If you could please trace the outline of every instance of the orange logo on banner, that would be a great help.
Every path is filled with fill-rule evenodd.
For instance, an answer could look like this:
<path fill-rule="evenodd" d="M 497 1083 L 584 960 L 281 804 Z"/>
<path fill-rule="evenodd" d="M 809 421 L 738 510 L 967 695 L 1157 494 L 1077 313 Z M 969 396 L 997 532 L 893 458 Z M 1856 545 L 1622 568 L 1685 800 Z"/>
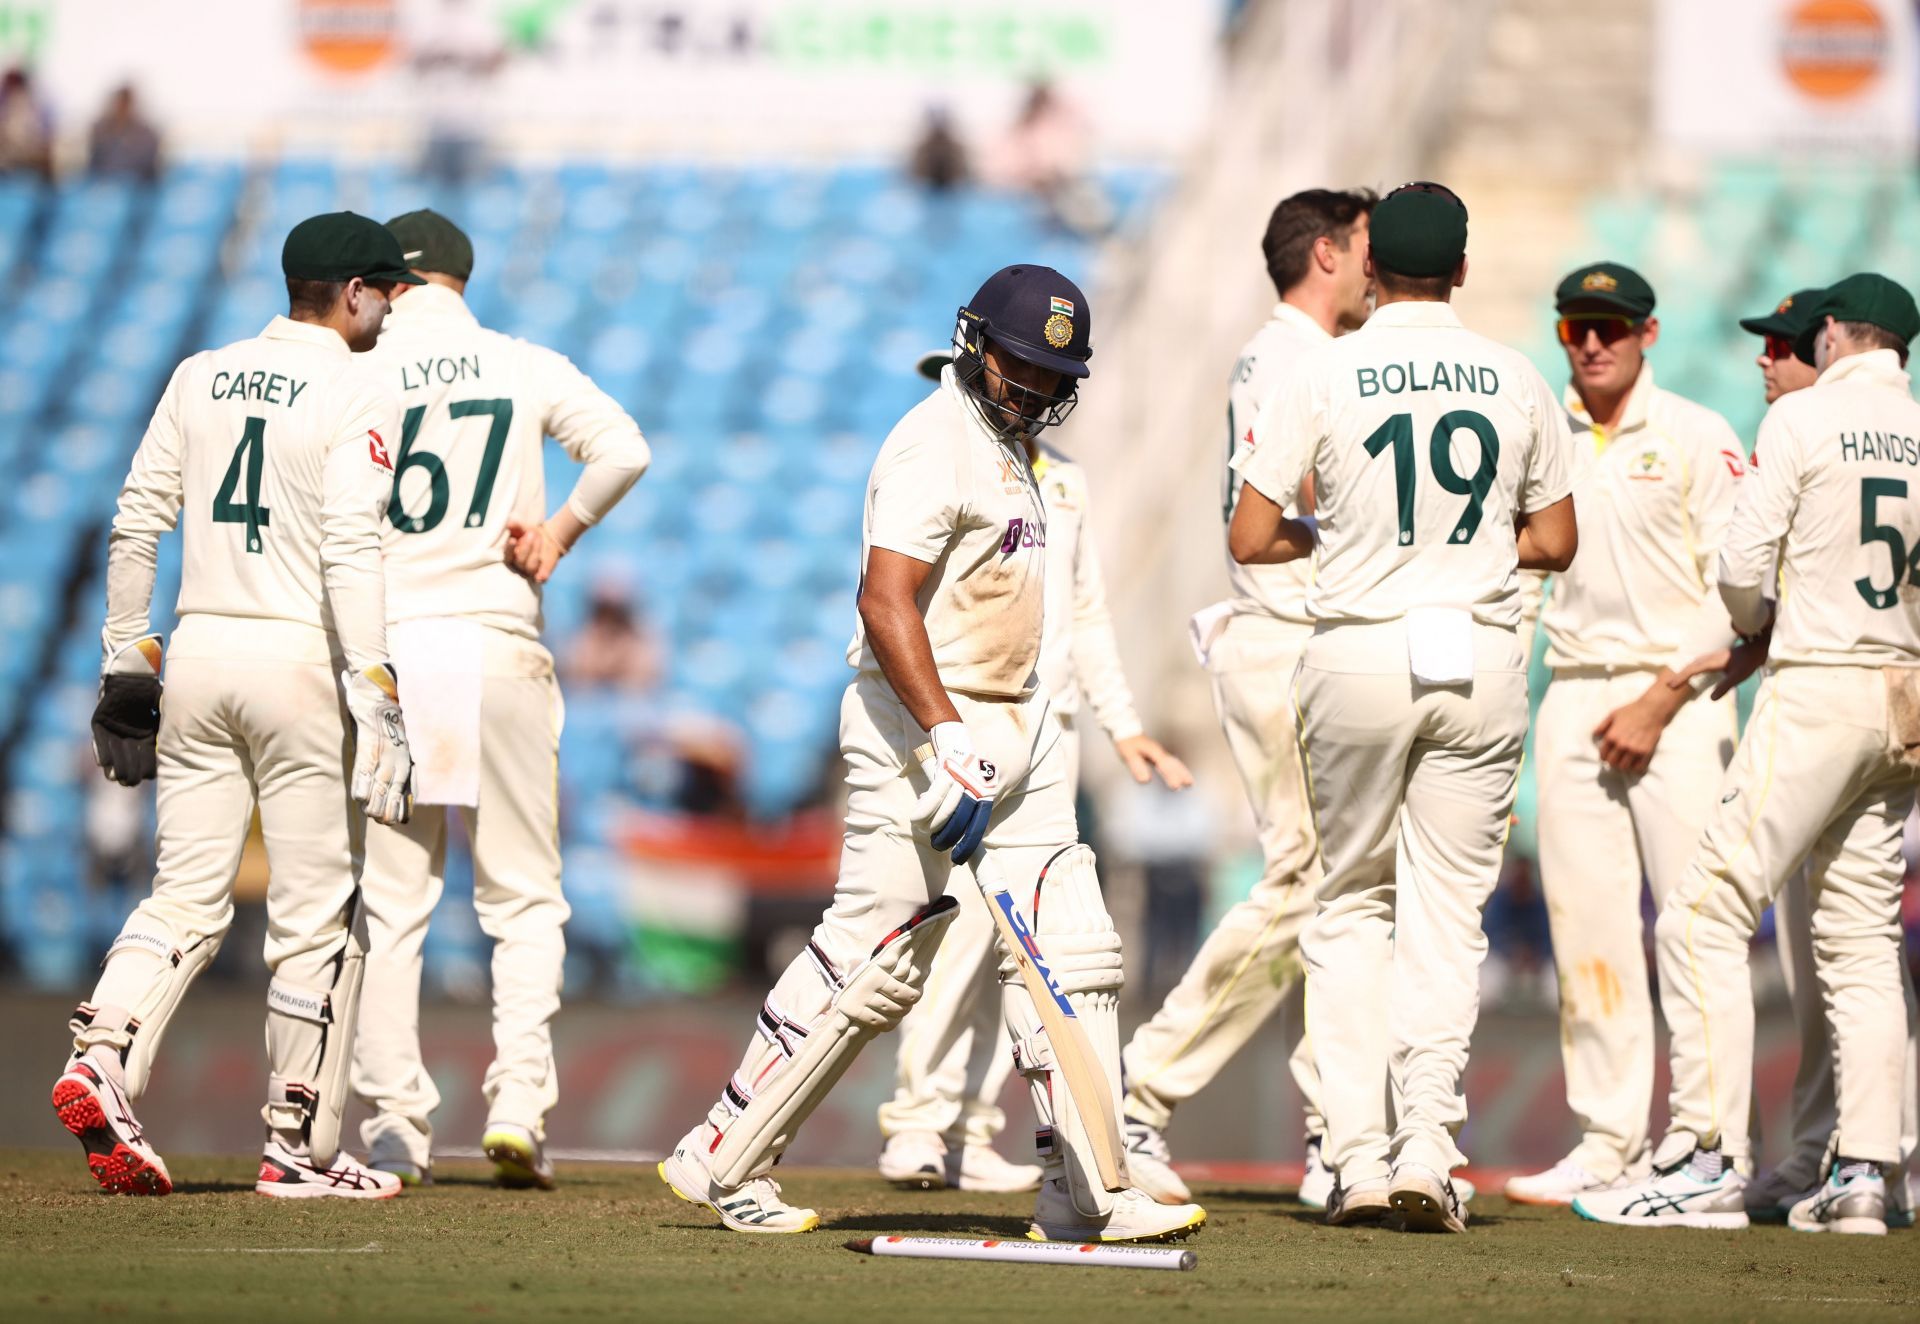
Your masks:
<path fill-rule="evenodd" d="M 299 27 L 302 44 L 308 56 L 321 66 L 335 73 L 360 73 L 380 65 L 397 51 L 397 21 L 395 0 L 299 0 Z"/>
<path fill-rule="evenodd" d="M 1880 5 L 1873 0 L 1804 0 L 1787 14 L 1781 40 L 1781 60 L 1788 79 L 1803 93 L 1822 100 L 1845 99 L 1860 93 L 1880 78 L 1888 59 L 1889 36 Z"/>

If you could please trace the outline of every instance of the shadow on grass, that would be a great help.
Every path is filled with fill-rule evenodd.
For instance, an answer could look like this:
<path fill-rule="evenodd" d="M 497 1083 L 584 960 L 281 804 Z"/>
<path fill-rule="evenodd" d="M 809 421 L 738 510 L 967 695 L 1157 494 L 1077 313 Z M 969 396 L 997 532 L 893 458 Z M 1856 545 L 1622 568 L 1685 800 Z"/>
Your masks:
<path fill-rule="evenodd" d="M 1292 1188 L 1250 1188 L 1246 1187 L 1218 1188 L 1201 1186 L 1194 1188 L 1194 1199 L 1203 1204 L 1260 1204 L 1298 1206 L 1297 1196 Z"/>
<path fill-rule="evenodd" d="M 180 1180 L 173 1182 L 172 1189 L 174 1194 L 179 1195 L 254 1193 L 254 1182 L 212 1180 Z"/>
<path fill-rule="evenodd" d="M 985 1216 L 975 1213 L 946 1213 L 916 1212 L 866 1214 L 835 1218 L 822 1224 L 823 1232 L 868 1232 L 910 1235 L 933 1233 L 950 1233 L 1005 1240 L 1024 1239 L 1030 1223 L 1025 1218 Z"/>
<path fill-rule="evenodd" d="M 1271 1216 L 1310 1226 L 1327 1226 L 1324 1211 L 1301 1208 L 1274 1209 Z M 1399 1231 L 1397 1217 L 1373 1222 L 1355 1223 L 1331 1230 L 1355 1232 L 1380 1231 Z M 1485 1216 L 1469 1211 L 1467 1226 L 1469 1233 L 1478 1228 L 1494 1227 L 1513 1220 L 1502 1216 Z M 1414 1236 L 1447 1235 L 1436 1233 L 1409 1233 Z"/>

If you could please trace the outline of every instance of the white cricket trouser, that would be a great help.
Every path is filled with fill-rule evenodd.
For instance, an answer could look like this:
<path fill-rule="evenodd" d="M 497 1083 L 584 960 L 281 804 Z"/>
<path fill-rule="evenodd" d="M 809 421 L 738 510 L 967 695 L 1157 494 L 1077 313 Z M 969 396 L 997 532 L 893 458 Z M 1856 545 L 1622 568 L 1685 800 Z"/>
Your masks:
<path fill-rule="evenodd" d="M 1592 731 L 1609 713 L 1639 698 L 1659 674 L 1650 670 L 1605 671 L 1557 669 L 1537 716 L 1534 745 L 1539 798 L 1539 864 L 1560 988 L 1561 1042 L 1568 1103 L 1582 1131 L 1571 1159 L 1608 1181 L 1638 1161 L 1647 1147 L 1656 1047 L 1640 903 L 1643 870 L 1652 885 L 1656 914 L 1694 853 L 1718 792 L 1737 732 L 1734 704 L 1697 697 L 1681 708 L 1662 735 L 1646 772 L 1625 776 L 1602 763 Z"/>
<path fill-rule="evenodd" d="M 1834 1040 L 1839 1153 L 1888 1165 L 1901 1159 L 1901 1077 L 1906 1068 L 1907 1010 L 1900 975 L 1901 829 L 1914 800 L 1920 767 L 1904 763 L 1891 729 L 1886 681 L 1878 668 L 1787 665 L 1768 673 L 1697 852 L 1662 911 L 1656 930 L 1662 1004 L 1673 1038 L 1672 1128 L 1738 1156 L 1748 1153 L 1754 1018 L 1747 949 L 1763 912 L 1804 860 L 1807 865 L 1814 961 Z"/>
<path fill-rule="evenodd" d="M 332 988 L 335 962 L 345 946 L 355 890 L 357 814 L 348 796 L 349 726 L 330 638 L 316 628 L 277 620 L 227 618 L 194 613 L 181 620 L 167 651 L 162 722 L 158 734 L 156 870 L 152 893 L 137 905 L 129 927 L 145 915 L 172 930 L 177 947 L 226 932 L 233 920 L 233 887 L 256 802 L 269 865 L 264 961 L 271 972 L 300 987 Z M 162 958 L 146 949 L 122 948 L 107 962 L 90 1001 L 97 1006 L 136 1007 L 156 979 Z"/>
<path fill-rule="evenodd" d="M 1776 941 L 1798 1033 L 1800 1057 L 1793 1088 L 1791 1150 L 1781 1166 L 1790 1163 L 1810 1174 L 1815 1173 L 1837 1122 L 1832 1041 L 1815 963 L 1811 903 L 1804 871 L 1796 871 L 1774 900 Z M 1920 1138 L 1920 1011 L 1909 966 L 1903 959 L 1900 966 L 1907 1017 L 1907 1057 L 1902 1077 L 1901 1148 L 1903 1162 L 1911 1166 Z"/>
<path fill-rule="evenodd" d="M 562 892 L 558 823 L 557 758 L 564 711 L 549 652 L 536 642 L 488 629 L 480 705 L 480 773 L 478 806 L 458 808 L 472 844 L 475 907 L 481 929 L 494 943 L 491 967 L 495 1056 L 483 1080 L 489 1123 L 514 1123 L 544 1136 L 543 1121 L 559 1097 L 549 1024 L 560 1007 L 565 949 L 563 927 L 571 912 Z M 422 1060 L 418 1024 L 423 939 L 443 887 L 449 810 L 428 804 L 401 828 L 369 823 L 363 884 L 370 942 L 352 1087 L 376 1112 L 362 1126 L 363 1143 L 386 1150 L 396 1146 L 423 1166 L 430 1156 L 430 1116 L 441 1098 Z"/>
<path fill-rule="evenodd" d="M 1411 1161 L 1444 1173 L 1465 1161 L 1453 1140 L 1467 1113 L 1460 1085 L 1478 1009 L 1478 973 L 1487 948 L 1480 914 L 1498 879 L 1528 720 L 1525 666 L 1514 630 L 1474 625 L 1475 674 L 1468 687 L 1416 686 L 1407 670 L 1405 623 L 1322 625 L 1306 645 L 1294 688 L 1325 871 L 1301 946 L 1307 974 L 1306 1019 L 1320 1076 L 1329 1161 L 1347 1186 L 1389 1174 L 1392 1163 Z M 1388 1129 L 1398 1083 L 1398 1126 Z M 1396 1039 L 1404 1055 L 1395 1081 Z"/>
<path fill-rule="evenodd" d="M 1205 1087 L 1281 1007 L 1292 1075 L 1305 1101 L 1308 1136 L 1324 1132 L 1311 1045 L 1305 1032 L 1299 939 L 1312 911 L 1321 865 L 1301 763 L 1292 696 L 1293 674 L 1312 627 L 1254 614 L 1236 614 L 1227 622 L 1207 657 L 1215 701 L 1226 740 L 1252 806 L 1264 860 L 1262 875 L 1248 896 L 1224 915 L 1156 1014 L 1137 1029 L 1124 1051 L 1127 1115 L 1165 1129 L 1177 1105 Z"/>

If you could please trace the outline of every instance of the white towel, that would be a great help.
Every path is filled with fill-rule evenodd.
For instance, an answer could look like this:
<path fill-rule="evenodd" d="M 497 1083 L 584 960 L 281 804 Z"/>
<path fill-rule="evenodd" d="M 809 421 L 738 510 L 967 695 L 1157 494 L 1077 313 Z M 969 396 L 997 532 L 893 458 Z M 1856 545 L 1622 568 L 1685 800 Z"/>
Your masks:
<path fill-rule="evenodd" d="M 479 799 L 482 679 L 486 629 L 476 621 L 454 618 L 421 618 L 388 625 L 389 648 L 398 673 L 400 698 L 414 765 L 416 803 L 476 807 Z"/>
<path fill-rule="evenodd" d="M 1202 609 L 1194 614 L 1189 620 L 1189 639 L 1198 663 L 1203 669 L 1207 668 L 1211 651 L 1235 610 L 1233 601 L 1222 601 Z"/>
<path fill-rule="evenodd" d="M 1469 610 L 1456 607 L 1419 607 L 1408 610 L 1405 618 L 1410 669 L 1415 681 L 1421 685 L 1442 687 L 1471 685 L 1474 674 L 1473 618 Z"/>

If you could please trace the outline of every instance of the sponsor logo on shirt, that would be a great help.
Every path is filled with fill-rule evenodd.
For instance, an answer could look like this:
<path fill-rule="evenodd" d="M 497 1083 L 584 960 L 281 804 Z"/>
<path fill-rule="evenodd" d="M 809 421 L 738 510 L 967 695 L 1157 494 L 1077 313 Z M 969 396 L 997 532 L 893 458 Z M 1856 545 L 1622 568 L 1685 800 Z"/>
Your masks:
<path fill-rule="evenodd" d="M 1045 526 L 1025 518 L 1015 518 L 1010 520 L 1000 547 L 1001 554 L 1005 556 L 1023 548 L 1045 547 Z"/>
<path fill-rule="evenodd" d="M 368 429 L 370 457 L 375 464 L 390 473 L 393 471 L 393 465 L 383 440 L 376 430 Z"/>

